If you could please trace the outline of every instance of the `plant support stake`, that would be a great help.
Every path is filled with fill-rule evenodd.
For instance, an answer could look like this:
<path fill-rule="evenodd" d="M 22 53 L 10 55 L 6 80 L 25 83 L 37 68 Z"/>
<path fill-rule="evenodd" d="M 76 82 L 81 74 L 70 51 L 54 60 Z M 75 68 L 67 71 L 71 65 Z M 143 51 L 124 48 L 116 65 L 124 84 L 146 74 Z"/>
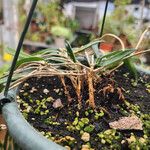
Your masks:
<path fill-rule="evenodd" d="M 102 24 L 101 28 L 100 37 L 102 37 L 105 23 L 106 17 L 106 15 L 108 7 L 109 0 L 107 0 L 106 3 L 104 13 Z"/>
<path fill-rule="evenodd" d="M 27 32 L 32 18 L 36 5 L 38 1 L 39 0 L 33 0 L 33 2 L 28 15 L 27 20 L 26 22 L 22 33 L 17 47 L 16 52 L 14 56 L 10 70 L 6 84 L 4 92 L 4 96 L 7 97 L 8 97 L 8 92 L 12 78 L 14 70 L 16 66 L 16 63 L 18 59 L 23 43 L 25 36 Z"/>

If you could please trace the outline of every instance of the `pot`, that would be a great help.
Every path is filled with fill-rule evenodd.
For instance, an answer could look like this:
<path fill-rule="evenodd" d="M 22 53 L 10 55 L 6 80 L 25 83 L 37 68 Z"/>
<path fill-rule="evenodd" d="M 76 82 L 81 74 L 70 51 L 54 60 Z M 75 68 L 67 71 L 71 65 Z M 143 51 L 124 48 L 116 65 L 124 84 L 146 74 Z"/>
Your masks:
<path fill-rule="evenodd" d="M 111 44 L 105 43 L 101 43 L 100 46 L 100 50 L 103 50 L 105 52 L 111 52 L 113 48 L 113 45 Z"/>
<path fill-rule="evenodd" d="M 16 90 L 12 90 L 9 94 L 10 99 L 11 97 L 11 102 L 6 103 L 2 108 L 2 112 L 3 118 L 4 118 L 8 128 L 10 134 L 19 147 L 25 150 L 62 150 L 66 150 L 63 147 L 47 139 L 38 132 L 26 121 L 22 115 L 19 110 L 16 101 L 15 103 L 16 97 Z M 0 96 L 0 99 L 2 99 L 2 96 Z"/>

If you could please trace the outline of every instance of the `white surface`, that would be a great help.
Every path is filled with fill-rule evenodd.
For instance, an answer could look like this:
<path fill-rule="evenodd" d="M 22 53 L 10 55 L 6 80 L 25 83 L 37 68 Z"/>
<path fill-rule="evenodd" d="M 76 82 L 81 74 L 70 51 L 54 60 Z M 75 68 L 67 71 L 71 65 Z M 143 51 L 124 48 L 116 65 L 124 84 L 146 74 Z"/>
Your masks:
<path fill-rule="evenodd" d="M 64 5 L 64 12 L 66 16 L 73 17 L 73 18 L 75 17 L 74 10 L 74 6 L 78 6 L 87 7 L 96 8 L 97 6 L 98 10 L 98 13 L 97 11 L 98 15 L 98 20 L 102 19 L 104 12 L 106 2 L 104 1 L 100 1 L 102 2 L 71 2 L 67 4 Z M 109 15 L 114 9 L 115 8 L 113 3 L 109 3 L 108 8 L 107 15 Z"/>
<path fill-rule="evenodd" d="M 3 35 L 3 41 L 5 45 L 12 48 L 16 48 L 18 41 L 19 36 L 18 33 L 19 29 L 17 28 L 19 28 L 18 19 L 18 11 L 17 6 L 18 0 L 3 0 L 3 6 L 4 14 L 4 18 Z"/>

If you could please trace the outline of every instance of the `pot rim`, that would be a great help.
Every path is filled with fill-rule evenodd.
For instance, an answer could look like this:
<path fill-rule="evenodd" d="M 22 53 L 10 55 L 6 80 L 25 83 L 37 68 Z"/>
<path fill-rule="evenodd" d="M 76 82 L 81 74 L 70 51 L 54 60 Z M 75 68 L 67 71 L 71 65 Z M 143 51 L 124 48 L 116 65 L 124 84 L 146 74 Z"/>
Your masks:
<path fill-rule="evenodd" d="M 137 69 L 138 72 L 143 73 L 149 75 L 150 75 L 150 70 L 146 69 L 140 65 L 134 64 L 136 69 Z"/>
<path fill-rule="evenodd" d="M 50 150 L 48 149 L 55 150 L 63 150 L 67 149 L 63 147 L 50 140 L 49 140 L 45 137 L 39 132 L 34 129 L 25 119 L 19 110 L 18 106 L 16 102 L 17 88 L 10 91 L 9 92 L 9 97 L 10 97 L 12 101 L 10 103 L 6 103 L 2 108 L 2 113 L 3 117 L 6 122 L 9 132 L 12 137 L 18 145 L 21 148 L 27 150 Z"/>

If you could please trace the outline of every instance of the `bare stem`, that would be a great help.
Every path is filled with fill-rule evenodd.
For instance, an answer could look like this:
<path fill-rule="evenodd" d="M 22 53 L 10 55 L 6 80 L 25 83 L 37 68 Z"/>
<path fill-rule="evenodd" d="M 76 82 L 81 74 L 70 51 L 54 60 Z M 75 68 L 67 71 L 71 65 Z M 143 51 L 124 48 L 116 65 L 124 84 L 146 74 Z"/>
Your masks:
<path fill-rule="evenodd" d="M 80 76 L 77 76 L 77 93 L 79 105 L 81 106 L 81 91 L 82 81 Z"/>
<path fill-rule="evenodd" d="M 94 93 L 93 80 L 93 71 L 91 68 L 91 70 L 87 72 L 88 88 L 89 88 L 89 104 L 94 110 L 95 106 Z"/>
<path fill-rule="evenodd" d="M 63 85 L 65 94 L 67 97 L 69 104 L 71 102 L 71 98 L 68 90 L 67 89 L 65 82 L 64 76 L 60 76 L 60 79 Z"/>

